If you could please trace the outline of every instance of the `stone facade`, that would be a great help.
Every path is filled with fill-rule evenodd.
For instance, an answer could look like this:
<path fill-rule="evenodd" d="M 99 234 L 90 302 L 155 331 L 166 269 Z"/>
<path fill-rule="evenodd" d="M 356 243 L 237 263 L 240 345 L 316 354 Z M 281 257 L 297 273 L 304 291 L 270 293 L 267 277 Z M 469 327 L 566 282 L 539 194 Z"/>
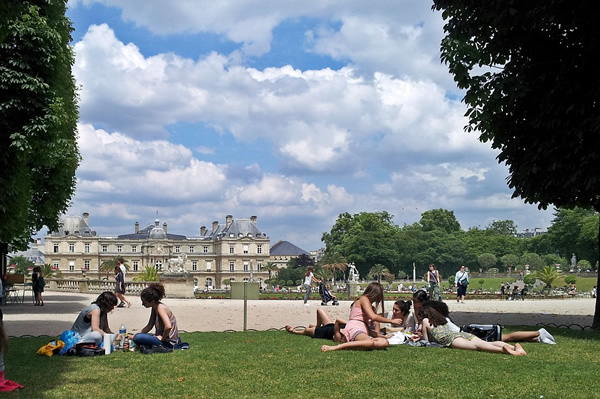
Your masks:
<path fill-rule="evenodd" d="M 223 280 L 242 281 L 253 279 L 261 284 L 268 276 L 268 272 L 261 270 L 262 265 L 269 261 L 270 245 L 269 237 L 258 229 L 256 216 L 246 219 L 233 219 L 233 215 L 227 215 L 225 223 L 213 222 L 211 230 L 201 226 L 199 236 L 191 237 L 168 233 L 167 222 L 160 226 L 160 220 L 155 220 L 154 224 L 141 229 L 137 221 L 133 233 L 114 236 L 99 236 L 89 227 L 89 213 L 84 213 L 82 217 L 64 216 L 59 231 L 49 233 L 45 239 L 45 261 L 67 277 L 79 277 L 84 274 L 92 278 L 104 278 L 107 274 L 98 270 L 103 261 L 123 256 L 129 268 L 126 279 L 129 281 L 149 266 L 165 272 L 170 269 L 174 272 L 178 271 L 175 266 L 190 274 L 194 279 L 199 289 L 212 288 L 224 288 Z"/>

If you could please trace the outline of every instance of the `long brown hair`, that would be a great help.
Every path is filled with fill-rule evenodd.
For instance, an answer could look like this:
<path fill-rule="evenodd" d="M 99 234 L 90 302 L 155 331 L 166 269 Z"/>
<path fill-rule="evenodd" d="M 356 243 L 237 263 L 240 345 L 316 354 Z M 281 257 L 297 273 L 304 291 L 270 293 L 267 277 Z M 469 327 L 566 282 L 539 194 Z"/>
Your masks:
<path fill-rule="evenodd" d="M 381 304 L 382 312 L 385 312 L 384 307 L 384 292 L 383 288 L 380 283 L 376 282 L 371 282 L 365 289 L 362 296 L 366 296 L 370 301 L 371 303 L 375 302 L 375 311 L 377 311 L 377 307 Z"/>
<path fill-rule="evenodd" d="M 312 273 L 313 271 L 313 266 L 308 266 L 306 270 L 305 276 L 309 276 L 311 272 Z"/>
<path fill-rule="evenodd" d="M 430 324 L 434 327 L 447 324 L 447 321 L 445 317 L 431 306 L 424 306 L 419 310 L 418 315 L 420 320 L 427 318 Z"/>

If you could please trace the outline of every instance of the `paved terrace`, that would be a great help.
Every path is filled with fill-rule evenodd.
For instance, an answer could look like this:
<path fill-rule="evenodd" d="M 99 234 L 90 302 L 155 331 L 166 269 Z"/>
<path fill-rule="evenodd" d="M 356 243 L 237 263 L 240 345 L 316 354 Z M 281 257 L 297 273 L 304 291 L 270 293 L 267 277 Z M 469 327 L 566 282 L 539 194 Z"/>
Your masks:
<path fill-rule="evenodd" d="M 553 326 L 567 325 L 591 326 L 595 307 L 595 299 L 581 298 L 514 301 L 498 300 L 467 300 L 465 304 L 459 304 L 451 298 L 446 301 L 450 309 L 453 320 L 459 325 L 473 323 L 534 326 L 540 323 Z M 8 303 L 2 307 L 4 314 L 4 324 L 9 336 L 42 335 L 57 336 L 70 327 L 81 309 L 96 299 L 97 294 L 68 293 L 47 291 L 44 295 L 45 306 L 34 306 L 29 293 L 23 304 Z M 229 330 L 242 331 L 244 327 L 244 301 L 224 299 L 175 299 L 167 298 L 162 301 L 169 306 L 176 315 L 180 330 L 189 332 L 198 331 L 225 331 Z M 260 330 L 281 329 L 287 324 L 295 326 L 305 326 L 316 321 L 316 310 L 320 305 L 320 301 L 309 301 L 310 307 L 304 307 L 301 300 L 255 300 L 247 302 L 247 329 Z M 138 331 L 146 325 L 150 311 L 142 306 L 139 297 L 127 296 L 133 304 L 130 308 L 116 308 L 109 316 L 110 328 L 116 332 L 121 323 L 125 323 L 129 332 Z M 328 306 L 324 307 L 332 317 L 348 318 L 350 301 L 342 301 L 339 306 Z M 386 310 L 391 310 L 392 301 L 386 303 Z"/>

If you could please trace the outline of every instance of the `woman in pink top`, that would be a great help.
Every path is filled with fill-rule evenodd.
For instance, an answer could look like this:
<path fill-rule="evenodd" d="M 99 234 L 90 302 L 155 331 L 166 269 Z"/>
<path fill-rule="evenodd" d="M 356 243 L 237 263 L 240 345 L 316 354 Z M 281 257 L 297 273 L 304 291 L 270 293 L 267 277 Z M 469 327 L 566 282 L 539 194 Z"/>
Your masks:
<path fill-rule="evenodd" d="M 378 282 L 373 282 L 368 285 L 361 297 L 352 304 L 350 316 L 345 328 L 345 335 L 347 342 L 334 346 L 322 345 L 321 351 L 342 350 L 342 349 L 355 350 L 384 349 L 389 345 L 387 338 L 379 337 L 372 338 L 369 332 L 371 324 L 376 322 L 402 324 L 402 319 L 389 319 L 379 315 L 375 312 L 381 303 L 382 313 L 384 313 L 384 301 L 383 288 Z"/>

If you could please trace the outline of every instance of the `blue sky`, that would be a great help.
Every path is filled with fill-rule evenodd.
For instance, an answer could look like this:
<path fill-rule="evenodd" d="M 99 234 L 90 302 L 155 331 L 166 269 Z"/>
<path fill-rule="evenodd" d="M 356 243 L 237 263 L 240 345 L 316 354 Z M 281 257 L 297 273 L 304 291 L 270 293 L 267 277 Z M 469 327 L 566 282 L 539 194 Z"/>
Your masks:
<path fill-rule="evenodd" d="M 398 225 L 415 223 L 424 211 L 439 208 L 453 210 L 464 230 L 475 225 L 483 228 L 495 220 L 513 219 L 520 230 L 548 227 L 553 214 L 512 198 L 506 185 L 507 167 L 496 163 L 496 153 L 463 129 L 465 108 L 460 100 L 463 95 L 439 60 L 439 45 L 444 32 L 441 14 L 432 12 L 430 4 L 419 0 L 389 1 L 241 1 L 70 0 L 68 14 L 74 24 L 73 41 L 76 59 L 73 72 L 80 89 L 79 145 L 83 160 L 77 173 L 78 185 L 68 214 L 90 213 L 90 226 L 103 236 L 130 233 L 136 221 L 145 226 L 157 218 L 169 224 L 169 232 L 193 236 L 216 220 L 224 224 L 226 214 L 239 218 L 258 217 L 258 225 L 274 242 L 285 239 L 308 251 L 321 247 L 321 234 L 329 230 L 341 212 L 389 211 Z"/>

